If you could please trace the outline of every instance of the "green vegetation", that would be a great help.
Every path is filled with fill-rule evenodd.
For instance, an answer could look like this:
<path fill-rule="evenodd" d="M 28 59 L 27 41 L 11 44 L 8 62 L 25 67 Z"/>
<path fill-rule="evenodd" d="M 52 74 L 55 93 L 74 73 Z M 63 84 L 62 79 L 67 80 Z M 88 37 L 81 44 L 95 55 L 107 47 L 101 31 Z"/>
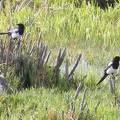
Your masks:
<path fill-rule="evenodd" d="M 120 46 L 119 48 L 120 40 L 120 21 L 119 17 L 120 11 L 120 4 L 117 4 L 114 9 L 110 7 L 109 9 L 105 11 L 91 5 L 86 6 L 84 2 L 80 8 L 76 8 L 73 4 L 73 0 L 51 0 L 45 3 L 41 0 L 33 0 L 35 1 L 30 3 L 28 1 L 24 4 L 19 3 L 14 12 L 13 9 L 16 4 L 15 0 L 13 2 L 5 1 L 5 7 L 3 11 L 4 12 L 0 12 L 1 19 L 0 24 L 0 31 L 5 31 L 11 26 L 17 23 L 22 22 L 26 25 L 26 32 L 23 38 L 23 55 L 27 55 L 27 46 L 30 41 L 32 45 L 33 43 L 39 39 L 45 44 L 49 46 L 48 47 L 52 52 L 52 56 L 48 64 L 53 66 L 57 56 L 59 48 L 67 48 L 67 56 L 69 59 L 69 65 L 73 64 L 75 58 L 78 54 L 82 53 L 82 58 L 74 76 L 75 83 L 84 82 L 84 85 L 78 97 L 75 101 L 75 109 L 74 118 L 77 119 L 80 111 L 80 105 L 84 92 L 84 88 L 88 88 L 86 95 L 87 106 L 82 115 L 83 120 L 85 119 L 90 120 L 119 120 L 120 112 L 119 105 L 115 105 L 115 96 L 109 92 L 109 85 L 104 83 L 99 87 L 94 86 L 99 80 L 101 76 L 104 67 L 106 63 L 110 60 L 116 55 L 120 55 Z M 48 118 L 51 120 L 57 120 L 55 119 L 61 120 L 63 119 L 62 114 L 64 110 L 64 118 L 65 120 L 69 119 L 69 106 L 74 98 L 75 92 L 75 88 L 66 89 L 64 78 L 62 75 L 57 87 L 49 88 L 32 88 L 19 92 L 15 92 L 11 94 L 1 94 L 0 99 L 0 120 L 18 120 L 27 120 L 31 119 L 40 120 L 47 120 Z M 16 74 L 13 65 L 8 68 L 7 78 L 13 87 L 19 86 L 19 78 Z M 26 70 L 30 69 L 29 70 L 30 74 L 34 72 L 36 68 L 34 66 L 30 66 L 33 61 L 36 61 L 34 54 L 32 57 L 26 56 L 25 59 L 28 59 L 25 65 L 30 67 L 26 68 Z M 119 79 L 116 83 L 116 88 L 117 98 L 119 101 L 120 91 L 119 89 L 120 85 Z M 7 46 L 8 39 L 6 36 L 2 36 L 1 39 Z M 94 112 L 95 105 L 100 101 L 100 105 L 98 107 L 96 112 Z M 87 75 L 83 82 L 82 78 L 82 76 Z M 30 80 L 33 80 L 33 75 L 29 76 Z M 47 69 L 48 74 L 51 75 L 51 71 Z M 28 39 L 27 37 L 27 33 L 30 33 Z"/>

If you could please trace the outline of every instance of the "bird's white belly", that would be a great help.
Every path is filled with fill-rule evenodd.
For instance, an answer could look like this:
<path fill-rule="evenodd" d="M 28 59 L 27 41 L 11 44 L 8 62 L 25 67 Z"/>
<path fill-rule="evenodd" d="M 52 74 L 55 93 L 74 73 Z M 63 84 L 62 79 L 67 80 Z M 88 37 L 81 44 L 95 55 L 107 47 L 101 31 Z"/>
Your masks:
<path fill-rule="evenodd" d="M 12 33 L 11 36 L 13 39 L 16 38 L 20 37 L 19 36 L 19 34 L 17 33 Z"/>
<path fill-rule="evenodd" d="M 112 65 L 106 72 L 107 74 L 111 74 L 117 71 L 117 69 L 113 69 Z"/>

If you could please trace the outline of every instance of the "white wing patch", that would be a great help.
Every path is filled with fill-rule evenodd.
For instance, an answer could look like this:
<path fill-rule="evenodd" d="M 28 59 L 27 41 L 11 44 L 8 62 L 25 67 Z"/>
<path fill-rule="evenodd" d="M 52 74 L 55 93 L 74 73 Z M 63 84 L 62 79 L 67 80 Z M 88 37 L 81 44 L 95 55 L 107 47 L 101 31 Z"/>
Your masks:
<path fill-rule="evenodd" d="M 13 33 L 12 32 L 11 37 L 14 39 L 19 37 L 19 34 L 17 33 Z"/>
<path fill-rule="evenodd" d="M 11 34 L 11 38 L 13 38 L 14 39 L 19 37 L 20 36 L 18 32 L 18 29 L 16 28 L 17 29 L 13 29 L 9 31 Z"/>
<path fill-rule="evenodd" d="M 113 63 L 111 61 L 110 64 L 109 62 L 107 66 L 109 66 Z"/>
<path fill-rule="evenodd" d="M 117 69 L 113 69 L 112 65 L 111 67 L 106 70 L 107 75 L 108 74 L 111 74 L 117 71 Z"/>

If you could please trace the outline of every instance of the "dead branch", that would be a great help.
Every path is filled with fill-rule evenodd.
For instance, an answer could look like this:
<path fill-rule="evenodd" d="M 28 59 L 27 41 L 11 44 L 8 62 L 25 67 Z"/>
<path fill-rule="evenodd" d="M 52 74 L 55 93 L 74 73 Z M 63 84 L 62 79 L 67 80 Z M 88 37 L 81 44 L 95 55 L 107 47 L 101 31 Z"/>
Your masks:
<path fill-rule="evenodd" d="M 68 80 L 69 72 L 69 70 L 68 59 L 66 60 L 65 69 L 65 76 L 66 80 Z"/>
<path fill-rule="evenodd" d="M 59 50 L 59 54 L 58 55 L 56 64 L 53 70 L 53 74 L 51 79 L 54 80 L 55 84 L 56 85 L 59 79 L 60 68 L 62 64 L 66 54 L 66 47 L 63 51 L 63 53 L 61 49 Z"/>
<path fill-rule="evenodd" d="M 82 55 L 81 53 L 78 57 L 77 61 L 76 62 L 68 76 L 68 80 L 70 80 L 70 79 L 78 65 L 81 57 Z"/>
<path fill-rule="evenodd" d="M 66 54 L 66 47 L 63 51 L 63 53 L 61 49 L 60 48 L 59 53 L 57 59 L 56 65 L 55 65 L 53 74 L 52 79 L 55 79 L 57 83 L 58 79 L 59 81 L 59 76 L 60 68 L 62 64 Z"/>
<path fill-rule="evenodd" d="M 61 50 L 60 48 L 59 52 L 56 65 L 55 66 L 55 70 L 59 70 L 59 69 L 63 62 L 64 58 L 66 54 L 66 47 L 61 54 Z"/>

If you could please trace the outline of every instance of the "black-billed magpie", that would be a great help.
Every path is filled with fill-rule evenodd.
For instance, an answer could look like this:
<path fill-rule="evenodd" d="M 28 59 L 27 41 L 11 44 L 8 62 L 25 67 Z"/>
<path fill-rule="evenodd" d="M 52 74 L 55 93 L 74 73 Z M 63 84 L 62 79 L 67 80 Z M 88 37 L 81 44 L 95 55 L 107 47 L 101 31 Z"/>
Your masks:
<path fill-rule="evenodd" d="M 107 67 L 106 67 L 104 71 L 104 75 L 103 76 L 97 84 L 97 85 L 101 83 L 108 75 L 112 74 L 117 71 L 118 67 L 119 67 L 120 57 L 120 56 L 115 56 L 112 61 L 112 62 L 109 63 Z"/>
<path fill-rule="evenodd" d="M 25 30 L 25 28 L 24 24 L 21 23 L 17 24 L 18 27 L 14 29 L 9 30 L 11 31 L 0 33 L 0 35 L 8 34 L 9 37 L 10 35 L 10 38 L 15 39 L 20 38 L 23 34 Z"/>

